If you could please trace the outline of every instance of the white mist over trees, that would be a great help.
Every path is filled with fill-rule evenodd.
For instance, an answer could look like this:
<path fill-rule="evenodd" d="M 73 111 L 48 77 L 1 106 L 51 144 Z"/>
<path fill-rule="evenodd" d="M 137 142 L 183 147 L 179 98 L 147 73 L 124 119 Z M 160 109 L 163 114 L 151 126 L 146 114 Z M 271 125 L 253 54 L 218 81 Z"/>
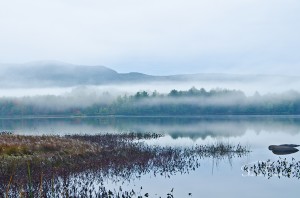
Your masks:
<path fill-rule="evenodd" d="M 247 96 L 251 95 L 257 91 L 262 94 L 271 93 L 280 93 L 292 90 L 300 91 L 300 78 L 296 76 L 270 75 L 243 75 L 214 73 L 183 74 L 164 76 L 155 76 L 136 72 L 124 73 L 120 73 L 107 67 L 101 66 L 76 65 L 54 61 L 42 61 L 23 64 L 0 64 L 0 96 L 29 96 L 36 95 L 60 95 L 77 87 L 91 87 L 98 90 L 111 92 L 113 90 L 122 94 L 133 94 L 138 91 L 143 90 L 151 91 L 156 90 L 161 93 L 167 93 L 175 88 L 179 90 L 186 90 L 193 86 L 205 88 L 207 90 L 213 89 L 217 87 L 231 89 L 242 90 Z"/>
<path fill-rule="evenodd" d="M 188 90 L 184 91 L 174 89 L 167 93 L 160 93 L 156 91 L 140 91 L 133 94 L 124 94 L 111 92 L 98 92 L 92 89 L 85 88 L 75 89 L 72 92 L 57 96 L 53 95 L 22 97 L 4 97 L 0 98 L 0 115 L 4 117 L 15 116 L 52 116 L 59 115 L 70 116 L 74 115 L 83 116 L 112 115 L 136 115 L 145 116 L 149 115 L 153 116 L 168 115 L 190 115 L 194 116 L 201 115 L 251 115 L 255 114 L 264 115 L 268 114 L 273 115 L 300 114 L 300 93 L 293 91 L 286 92 L 279 94 L 268 94 L 260 95 L 258 92 L 251 96 L 246 96 L 242 91 L 236 90 L 220 89 L 220 88 L 208 90 L 202 88 L 198 89 L 193 87 Z"/>

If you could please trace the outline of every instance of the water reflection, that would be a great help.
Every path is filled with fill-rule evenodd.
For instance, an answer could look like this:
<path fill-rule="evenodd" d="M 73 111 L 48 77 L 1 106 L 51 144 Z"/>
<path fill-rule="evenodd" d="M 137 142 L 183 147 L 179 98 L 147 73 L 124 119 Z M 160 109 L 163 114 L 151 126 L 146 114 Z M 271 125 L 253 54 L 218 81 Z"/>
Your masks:
<path fill-rule="evenodd" d="M 175 139 L 181 137 L 188 137 L 194 139 L 205 139 L 208 137 L 240 137 L 250 130 L 255 132 L 258 134 L 265 131 L 272 133 L 284 133 L 292 135 L 300 134 L 300 117 L 296 116 L 285 116 L 287 117 L 273 116 L 266 117 L 258 116 L 209 116 L 205 117 L 127 117 L 114 117 L 70 118 L 43 118 L 21 119 L 0 119 L 0 131 L 11 131 L 19 133 L 38 134 L 36 133 L 51 134 L 72 134 L 76 133 L 87 134 L 103 133 L 138 132 L 144 133 L 149 132 L 163 133 L 168 134 Z"/>
<path fill-rule="evenodd" d="M 263 180 L 244 179 L 241 175 L 240 168 L 242 164 L 254 165 L 256 163 L 248 164 L 250 162 L 265 159 L 277 160 L 278 156 L 266 148 L 270 145 L 280 145 L 284 143 L 294 142 L 300 138 L 300 116 L 294 116 L 219 116 L 212 116 L 208 117 L 188 118 L 180 117 L 113 117 L 79 118 L 27 119 L 0 119 L 0 125 L 1 131 L 11 131 L 22 134 L 91 134 L 102 133 L 117 134 L 125 132 L 158 133 L 166 134 L 163 138 L 145 141 L 145 148 L 175 148 L 179 146 L 193 146 L 212 143 L 220 141 L 236 145 L 240 143 L 248 146 L 253 151 L 240 159 L 236 153 L 231 159 L 225 156 L 219 160 L 218 167 L 213 169 L 214 173 L 212 175 L 212 162 L 218 162 L 212 157 L 203 157 L 198 160 L 201 167 L 195 167 L 195 172 L 183 159 L 181 165 L 188 168 L 180 168 L 179 164 L 173 173 L 171 167 L 159 165 L 158 161 L 165 162 L 173 159 L 162 156 L 157 156 L 150 152 L 146 152 L 145 158 L 141 158 L 137 155 L 132 156 L 123 154 L 121 158 L 112 157 L 112 164 L 107 160 L 103 160 L 92 166 L 88 166 L 90 160 L 80 159 L 76 160 L 63 167 L 67 170 L 79 161 L 85 161 L 85 165 L 75 167 L 64 177 L 62 169 L 48 169 L 44 173 L 42 178 L 44 189 L 51 188 L 51 182 L 58 185 L 53 189 L 63 189 L 61 182 L 65 179 L 69 186 L 81 185 L 82 189 L 77 186 L 78 191 L 93 190 L 100 192 L 101 180 L 106 190 L 119 191 L 119 184 L 129 192 L 133 187 L 137 194 L 137 188 L 144 187 L 141 193 L 142 197 L 146 193 L 150 193 L 147 189 L 158 193 L 158 197 L 174 187 L 176 195 L 180 197 L 187 197 L 188 192 L 192 192 L 193 196 L 220 197 L 225 193 L 232 197 L 243 197 L 250 186 L 257 190 L 247 196 L 261 196 L 261 192 L 269 192 L 264 197 L 284 197 L 287 191 L 291 198 L 299 195 L 298 180 Z M 15 175 L 12 181 L 28 181 L 26 164 L 17 170 L 24 169 L 22 174 Z M 7 177 L 0 181 L 1 186 L 0 193 L 6 190 L 11 174 L 3 175 L 0 171 L 0 176 Z M 32 172 L 32 179 L 37 182 L 33 184 L 38 188 L 42 175 Z M 85 183 L 77 184 L 81 177 L 85 181 L 100 181 L 93 183 L 94 187 L 85 188 Z M 288 158 L 300 158 L 300 151 L 286 156 Z M 98 174 L 97 178 L 85 179 L 90 172 L 93 176 Z M 115 168 L 119 161 L 123 161 L 126 164 Z M 232 186 L 238 187 L 232 193 Z M 28 190 L 28 186 L 24 184 L 23 188 Z M 155 167 L 149 166 L 156 161 Z M 3 160 L 1 160 L 0 166 L 4 166 Z M 110 157 L 108 151 L 105 157 Z M 89 169 L 85 173 L 85 166 Z M 250 173 L 255 177 L 255 172 Z M 108 186 L 107 181 L 112 181 Z M 198 188 L 200 183 L 203 188 Z M 221 190 L 215 191 L 211 188 Z"/>

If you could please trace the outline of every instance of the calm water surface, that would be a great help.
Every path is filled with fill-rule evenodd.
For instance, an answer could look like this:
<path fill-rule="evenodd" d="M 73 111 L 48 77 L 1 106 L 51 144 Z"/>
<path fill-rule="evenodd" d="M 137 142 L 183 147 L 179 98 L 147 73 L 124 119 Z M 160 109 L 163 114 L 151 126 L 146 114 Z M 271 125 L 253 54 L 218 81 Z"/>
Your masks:
<path fill-rule="evenodd" d="M 151 172 L 140 177 L 129 181 L 112 182 L 112 180 L 106 180 L 105 185 L 111 188 L 118 188 L 120 185 L 124 189 L 139 191 L 142 185 L 142 193 L 150 192 L 150 197 L 165 196 L 174 188 L 173 193 L 175 197 L 189 197 L 188 194 L 192 192 L 192 197 L 271 197 L 296 197 L 300 192 L 299 186 L 300 182 L 297 178 L 280 177 L 274 176 L 269 179 L 263 176 L 255 176 L 242 171 L 241 167 L 248 164 L 255 164 L 258 160 L 263 161 L 270 159 L 271 162 L 286 158 L 290 162 L 294 159 L 300 162 L 300 152 L 281 156 L 273 154 L 268 148 L 269 145 L 284 144 L 300 144 L 300 117 L 293 116 L 210 116 L 208 117 L 104 117 L 82 118 L 43 118 L 21 119 L 0 119 L 0 131 L 10 131 L 20 134 L 86 134 L 109 133 L 140 132 L 144 133 L 149 132 L 166 134 L 165 136 L 156 140 L 147 140 L 145 144 L 167 146 L 180 146 L 185 147 L 202 144 L 221 142 L 245 145 L 249 147 L 252 152 L 245 156 L 228 159 L 219 160 L 207 158 L 201 160 L 201 166 L 197 169 L 187 174 L 177 174 L 170 177 L 160 176 L 154 176 Z"/>

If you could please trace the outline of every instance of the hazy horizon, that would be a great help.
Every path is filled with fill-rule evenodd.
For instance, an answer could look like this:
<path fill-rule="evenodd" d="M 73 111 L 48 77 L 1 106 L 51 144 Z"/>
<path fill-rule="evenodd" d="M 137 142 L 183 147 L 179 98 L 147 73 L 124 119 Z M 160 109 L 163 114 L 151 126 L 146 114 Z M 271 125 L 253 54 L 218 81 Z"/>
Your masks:
<path fill-rule="evenodd" d="M 74 1 L 45 0 L 37 2 L 33 0 L 25 1 L 13 0 L 11 1 L 0 1 L 0 24 L 1 28 L 0 47 L 0 63 L 23 63 L 42 60 L 55 60 L 80 65 L 103 65 L 122 73 L 127 73 L 132 71 L 155 75 L 168 75 L 188 73 L 223 73 L 246 74 L 293 75 L 300 72 L 300 59 L 298 55 L 300 43 L 299 35 L 300 29 L 298 24 L 300 3 L 294 0 L 286 1 L 256 0 L 248 1 L 192 0 L 188 2 L 182 0 L 148 1 L 129 0 L 120 2 L 114 1 L 100 1 L 92 0 L 88 2 Z"/>
<path fill-rule="evenodd" d="M 220 0 L 192 0 L 188 2 L 183 0 L 149 1 L 127 0 L 121 2 L 115 1 L 101 1 L 93 0 L 86 2 L 67 0 L 61 1 L 57 0 L 27 1 L 14 0 L 10 1 L 0 1 L 0 24 L 1 28 L 0 47 L 0 96 L 17 96 L 55 94 L 63 94 L 81 86 L 96 86 L 103 91 L 110 90 L 133 93 L 141 90 L 167 92 L 173 89 L 187 89 L 193 86 L 208 89 L 218 88 L 237 89 L 251 95 L 257 91 L 263 94 L 272 93 L 281 93 L 291 90 L 300 91 L 300 58 L 297 53 L 300 49 L 300 25 L 298 27 L 300 3 L 294 0 L 286 1 L 257 0 L 245 1 L 230 0 L 225 2 Z M 92 71 L 84 68 L 73 70 L 68 66 L 103 66 L 107 68 Z M 175 79 L 151 78 L 156 75 L 161 77 L 182 74 L 204 74 L 200 76 L 187 75 Z M 13 65 L 18 65 L 19 68 L 9 71 Z M 117 75 L 131 73 L 135 73 L 131 75 Z M 136 73 L 147 74 L 143 76 Z M 101 74 L 100 70 L 107 73 Z"/>

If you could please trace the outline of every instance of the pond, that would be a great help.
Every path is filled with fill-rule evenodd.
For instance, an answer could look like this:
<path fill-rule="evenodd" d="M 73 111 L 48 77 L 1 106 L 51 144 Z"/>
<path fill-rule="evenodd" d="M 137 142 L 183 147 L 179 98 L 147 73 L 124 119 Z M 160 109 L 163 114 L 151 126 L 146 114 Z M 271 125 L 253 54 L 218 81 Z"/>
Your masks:
<path fill-rule="evenodd" d="M 103 184 L 106 188 L 114 189 L 133 190 L 143 195 L 149 192 L 149 197 L 167 197 L 168 192 L 176 197 L 251 197 L 294 197 L 300 193 L 299 184 L 299 175 L 293 173 L 299 171 L 299 166 L 291 166 L 290 175 L 283 171 L 271 173 L 272 169 L 261 168 L 268 172 L 264 175 L 252 166 L 259 166 L 261 162 L 268 162 L 267 168 L 273 163 L 275 170 L 281 162 L 289 165 L 300 160 L 300 151 L 285 155 L 277 155 L 267 148 L 271 145 L 292 144 L 300 144 L 300 116 L 214 116 L 192 117 L 76 117 L 54 118 L 0 119 L 0 131 L 9 131 L 14 133 L 35 135 L 48 134 L 68 135 L 77 134 L 104 134 L 109 133 L 114 134 L 134 132 L 139 133 L 151 133 L 164 134 L 164 136 L 156 139 L 142 140 L 147 145 L 187 148 L 199 145 L 219 143 L 221 142 L 236 145 L 240 144 L 249 148 L 251 152 L 241 156 L 225 157 L 218 159 L 211 157 L 204 157 L 199 160 L 199 167 L 186 172 L 176 171 L 171 176 L 155 174 L 150 170 L 136 177 L 128 179 L 110 178 L 103 179 Z"/>

